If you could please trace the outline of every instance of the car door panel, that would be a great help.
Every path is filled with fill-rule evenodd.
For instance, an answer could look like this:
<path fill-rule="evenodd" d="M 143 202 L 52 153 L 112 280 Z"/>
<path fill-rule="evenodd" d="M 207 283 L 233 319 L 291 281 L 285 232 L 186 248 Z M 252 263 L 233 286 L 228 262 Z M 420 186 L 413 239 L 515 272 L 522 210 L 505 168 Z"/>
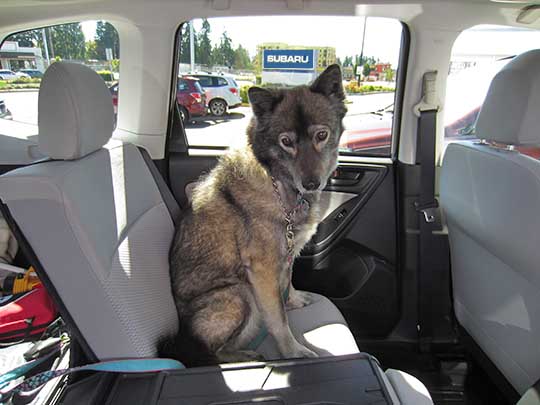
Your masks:
<path fill-rule="evenodd" d="M 393 164 L 358 164 L 342 163 L 322 194 L 321 203 L 323 218 L 316 234 L 304 249 L 301 256 L 295 262 L 293 281 L 296 288 L 323 294 L 328 297 L 339 307 L 357 337 L 378 337 L 388 335 L 399 318 L 398 287 L 399 283 L 396 263 L 396 221 Z M 211 170 L 217 162 L 217 156 L 192 156 L 180 153 L 171 153 L 169 160 L 169 173 L 172 191 L 183 209 L 189 205 L 188 191 L 200 177 Z"/>

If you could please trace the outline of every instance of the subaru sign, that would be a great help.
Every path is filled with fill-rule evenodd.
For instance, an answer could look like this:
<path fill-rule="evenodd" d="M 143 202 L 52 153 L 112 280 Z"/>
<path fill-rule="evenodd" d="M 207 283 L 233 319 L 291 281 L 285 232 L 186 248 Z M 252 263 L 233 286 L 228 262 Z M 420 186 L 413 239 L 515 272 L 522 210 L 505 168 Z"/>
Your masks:
<path fill-rule="evenodd" d="M 315 66 L 315 51 L 306 49 L 302 50 L 291 50 L 279 49 L 273 50 L 265 49 L 263 52 L 263 69 L 292 70 L 313 70 Z"/>

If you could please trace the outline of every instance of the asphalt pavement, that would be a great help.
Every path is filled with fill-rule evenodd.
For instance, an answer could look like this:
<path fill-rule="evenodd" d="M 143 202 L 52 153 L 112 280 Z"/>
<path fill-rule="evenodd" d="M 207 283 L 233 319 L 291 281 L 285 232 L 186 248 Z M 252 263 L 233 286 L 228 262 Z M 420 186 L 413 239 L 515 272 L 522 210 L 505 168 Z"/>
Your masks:
<path fill-rule="evenodd" d="M 197 119 L 187 124 L 186 129 L 188 141 L 191 145 L 208 146 L 238 146 L 244 142 L 247 125 L 252 116 L 251 109 L 247 107 L 240 107 L 230 110 L 226 116 L 222 117 L 209 116 Z M 13 121 L 3 126 L 0 118 L 0 134 L 21 137 L 30 132 L 29 128 L 37 125 L 38 91 L 18 91 L 16 92 L 0 92 L 0 99 L 3 99 L 13 115 Z M 379 119 L 368 112 L 385 108 L 392 104 L 394 97 L 393 92 L 367 95 L 350 95 L 347 99 L 348 112 L 344 120 L 345 126 L 348 130 L 361 129 L 363 123 L 367 120 Z M 12 133 L 20 127 L 20 133 Z M 37 133 L 37 128 L 33 132 Z"/>

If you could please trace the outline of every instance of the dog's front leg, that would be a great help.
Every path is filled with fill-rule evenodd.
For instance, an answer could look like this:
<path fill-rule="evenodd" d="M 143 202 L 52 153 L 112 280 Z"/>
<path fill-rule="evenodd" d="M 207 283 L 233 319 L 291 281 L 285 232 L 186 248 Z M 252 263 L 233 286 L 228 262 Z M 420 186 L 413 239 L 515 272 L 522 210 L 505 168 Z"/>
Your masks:
<path fill-rule="evenodd" d="M 264 322 L 269 332 L 274 338 L 281 354 L 284 358 L 317 357 L 317 354 L 312 351 L 298 342 L 293 335 L 290 329 L 279 287 L 279 266 L 275 263 L 258 257 L 251 260 L 251 265 L 248 271 L 248 277 L 253 289 L 256 300 Z"/>
<path fill-rule="evenodd" d="M 288 280 L 288 295 L 285 306 L 287 310 L 298 309 L 310 304 L 313 300 L 313 296 L 308 292 L 296 290 L 292 284 L 292 264 L 286 269 Z"/>

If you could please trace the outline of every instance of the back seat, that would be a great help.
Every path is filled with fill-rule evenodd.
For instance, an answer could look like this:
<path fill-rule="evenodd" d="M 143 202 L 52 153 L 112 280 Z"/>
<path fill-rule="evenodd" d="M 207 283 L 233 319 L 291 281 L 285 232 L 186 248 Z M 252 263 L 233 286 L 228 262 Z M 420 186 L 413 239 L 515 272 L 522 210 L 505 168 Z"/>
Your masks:
<path fill-rule="evenodd" d="M 110 140 L 113 129 L 113 106 L 107 87 L 97 74 L 83 65 L 57 62 L 50 66 L 43 79 L 39 96 L 39 148 L 51 160 L 12 171 L 0 177 L 0 197 L 4 205 L 3 210 L 18 237 L 30 245 L 33 264 L 56 298 L 64 318 L 68 322 L 90 360 L 155 356 L 157 342 L 163 336 L 177 332 L 178 326 L 177 314 L 170 287 L 168 253 L 174 230 L 174 224 L 160 191 L 143 157 L 136 146 Z M 358 347 L 339 310 L 325 297 L 319 296 L 315 303 L 289 314 L 291 328 L 300 342 L 304 342 L 323 354 L 345 354 L 358 352 Z M 425 386 L 412 377 L 400 372 L 389 371 L 387 384 L 395 388 L 396 403 L 432 404 Z M 276 356 L 275 342 L 269 337 L 260 345 L 260 352 L 268 356 Z"/>

